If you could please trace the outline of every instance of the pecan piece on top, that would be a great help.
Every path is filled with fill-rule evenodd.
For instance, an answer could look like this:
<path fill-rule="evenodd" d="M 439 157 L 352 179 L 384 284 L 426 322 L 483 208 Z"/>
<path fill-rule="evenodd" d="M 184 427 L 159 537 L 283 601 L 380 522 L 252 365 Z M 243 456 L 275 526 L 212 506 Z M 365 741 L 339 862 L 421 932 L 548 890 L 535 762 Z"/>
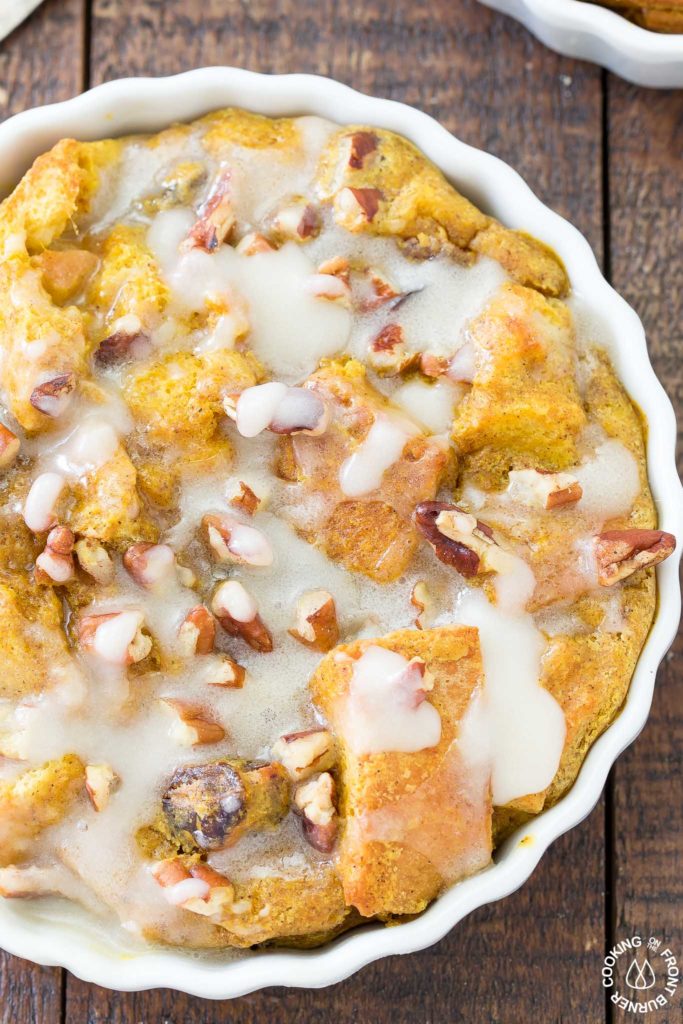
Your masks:
<path fill-rule="evenodd" d="M 190 230 L 183 244 L 184 251 L 197 247 L 212 254 L 227 239 L 235 225 L 236 220 L 231 197 L 232 192 L 231 173 L 228 169 L 219 174 L 212 187 L 208 197 L 198 212 L 198 218 Z"/>
<path fill-rule="evenodd" d="M 336 786 L 333 778 L 327 771 L 315 777 L 297 788 L 294 794 L 293 809 L 296 814 L 301 817 L 304 837 L 309 844 L 322 853 L 330 853 L 335 845 L 338 827 L 336 800 Z"/>
<path fill-rule="evenodd" d="M 598 580 L 601 586 L 611 586 L 642 568 L 653 566 L 667 558 L 675 550 L 676 540 L 672 534 L 657 530 L 637 529 L 610 530 L 599 534 L 595 539 L 595 552 L 598 569 Z"/>
<path fill-rule="evenodd" d="M 350 144 L 348 162 L 348 166 L 354 169 L 362 169 L 365 163 L 365 158 L 376 151 L 378 147 L 378 137 L 371 132 L 367 131 L 357 131 L 350 135 L 349 140 Z"/>
<path fill-rule="evenodd" d="M 419 503 L 415 510 L 415 522 L 418 529 L 433 548 L 437 557 L 444 563 L 453 567 L 465 577 L 472 577 L 480 573 L 495 571 L 495 566 L 492 562 L 492 548 L 500 551 L 493 538 L 493 532 L 488 526 L 455 505 L 437 501 Z"/>
<path fill-rule="evenodd" d="M 101 341 L 94 354 L 95 362 L 102 367 L 116 366 L 137 356 L 145 354 L 150 346 L 150 338 L 141 328 L 135 329 L 125 328 L 121 326 Z"/>
<path fill-rule="evenodd" d="M 76 386 L 76 378 L 73 372 L 61 373 L 50 380 L 45 381 L 34 388 L 29 399 L 32 406 L 43 414 L 52 418 L 56 418 L 64 412 L 72 397 L 73 392 Z"/>

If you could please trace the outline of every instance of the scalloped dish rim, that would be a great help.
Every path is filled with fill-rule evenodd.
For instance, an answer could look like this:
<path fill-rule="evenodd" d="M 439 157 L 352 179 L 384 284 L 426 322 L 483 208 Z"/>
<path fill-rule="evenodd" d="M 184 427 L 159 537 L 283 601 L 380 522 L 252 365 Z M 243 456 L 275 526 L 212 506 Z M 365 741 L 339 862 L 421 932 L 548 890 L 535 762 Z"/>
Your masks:
<path fill-rule="evenodd" d="M 402 133 L 422 149 L 465 194 L 512 228 L 522 229 L 542 239 L 558 253 L 566 265 L 575 294 L 609 324 L 613 343 L 609 350 L 620 378 L 648 423 L 647 451 L 650 482 L 662 528 L 683 537 L 683 491 L 675 468 L 675 412 L 650 364 L 643 327 L 637 315 L 603 278 L 589 244 L 572 225 L 544 205 L 513 169 L 497 158 L 459 141 L 428 115 L 398 102 L 366 96 L 333 80 L 309 75 L 268 76 L 233 68 L 202 68 L 169 78 L 122 79 L 101 85 L 71 100 L 26 111 L 0 125 L 0 184 L 8 191 L 35 157 L 64 135 L 88 139 L 162 128 L 171 109 L 175 120 L 186 120 L 222 106 L 240 106 L 268 115 L 316 114 L 343 123 L 369 123 Z M 657 568 L 658 606 L 655 620 L 639 659 L 622 712 L 589 751 L 573 788 L 554 806 L 539 815 L 497 849 L 494 865 L 448 890 L 415 920 L 392 928 L 369 925 L 346 934 L 320 948 L 303 951 L 269 949 L 222 961 L 219 954 L 198 955 L 156 947 L 128 950 L 96 933 L 79 909 L 66 921 L 46 920 L 25 904 L 0 902 L 0 945 L 9 952 L 44 965 L 65 967 L 81 979 L 124 992 L 164 986 L 206 998 L 226 999 L 274 985 L 317 988 L 338 982 L 369 963 L 387 955 L 413 952 L 435 943 L 472 910 L 511 893 L 526 881 L 550 843 L 582 820 L 596 804 L 609 771 L 620 752 L 635 739 L 647 720 L 657 668 L 677 632 L 682 598 L 678 578 L 681 544 L 674 556 Z"/>
<path fill-rule="evenodd" d="M 596 6 L 583 0 L 532 0 L 480 0 L 487 6 L 515 18 L 547 46 L 562 54 L 600 64 L 621 77 L 636 84 L 656 88 L 683 88 L 683 34 L 659 33 L 639 26 L 614 10 Z"/>

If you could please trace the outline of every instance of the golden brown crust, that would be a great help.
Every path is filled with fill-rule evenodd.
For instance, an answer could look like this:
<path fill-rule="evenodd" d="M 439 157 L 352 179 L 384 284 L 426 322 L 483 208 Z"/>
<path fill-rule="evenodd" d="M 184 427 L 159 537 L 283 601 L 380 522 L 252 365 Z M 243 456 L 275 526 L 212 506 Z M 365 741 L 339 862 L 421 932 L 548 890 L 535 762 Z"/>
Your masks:
<path fill-rule="evenodd" d="M 334 727 L 341 747 L 340 769 L 341 811 L 345 824 L 340 844 L 338 868 L 342 878 L 346 900 L 365 916 L 418 913 L 447 884 L 486 865 L 491 851 L 490 829 L 491 811 L 488 778 L 471 779 L 455 744 L 460 720 L 474 691 L 481 684 L 482 668 L 476 630 L 464 627 L 444 627 L 430 630 L 401 630 L 378 639 L 342 645 L 323 658 L 310 682 L 312 697 Z M 428 698 L 441 714 L 442 732 L 438 746 L 413 753 L 391 752 L 369 755 L 355 754 L 344 722 L 353 662 L 371 644 L 390 649 L 408 659 L 422 657 L 435 682 Z"/>
<path fill-rule="evenodd" d="M 461 258 L 473 258 L 478 252 L 498 260 L 516 281 L 531 286 L 548 295 L 561 296 L 567 293 L 569 286 L 565 270 L 557 256 L 550 249 L 529 236 L 509 230 L 480 211 L 454 188 L 434 165 L 407 140 L 389 131 L 348 126 L 331 136 L 320 158 L 316 188 L 321 198 L 333 202 L 336 220 L 349 229 L 397 237 L 426 252 L 442 251 Z M 349 189 L 377 191 L 377 211 L 369 218 L 358 218 L 346 209 L 343 192 Z M 349 151 L 357 133 L 373 136 L 377 144 L 364 158 L 354 160 Z"/>
<path fill-rule="evenodd" d="M 546 299 L 534 290 L 509 284 L 502 287 L 480 316 L 469 325 L 469 337 L 479 361 L 472 388 L 458 407 L 453 428 L 453 438 L 459 451 L 467 456 L 465 468 L 484 489 L 500 487 L 509 469 L 524 468 L 529 464 L 547 470 L 560 470 L 578 462 L 577 440 L 586 418 L 576 383 L 574 365 L 573 330 L 569 311 L 563 303 Z"/>
<path fill-rule="evenodd" d="M 433 439 L 419 434 L 407 441 L 401 456 L 385 473 L 381 485 L 366 498 L 348 499 L 340 491 L 339 470 L 343 462 L 366 437 L 377 411 L 390 408 L 389 403 L 368 383 L 362 363 L 351 360 L 331 362 L 310 377 L 306 384 L 326 401 L 333 412 L 333 425 L 320 437 L 297 436 L 283 441 L 279 471 L 293 484 L 283 498 L 288 513 L 304 536 L 321 543 L 329 557 L 339 561 L 350 570 L 362 573 L 382 583 L 388 583 L 400 576 L 409 563 L 417 547 L 418 537 L 412 523 L 412 512 L 417 502 L 434 497 L 448 469 L 449 457 L 443 446 Z M 299 508 L 310 494 L 323 494 L 323 512 L 313 520 L 299 517 Z"/>
<path fill-rule="evenodd" d="M 222 449 L 229 455 L 231 449 L 227 437 L 216 438 L 219 419 L 224 416 L 222 401 L 225 395 L 257 384 L 263 371 L 252 354 L 223 349 L 201 356 L 188 352 L 179 352 L 164 357 L 149 367 L 130 373 L 124 385 L 124 395 L 137 424 L 143 443 L 150 447 L 176 446 L 186 454 L 207 458 Z"/>
<path fill-rule="evenodd" d="M 84 792 L 84 776 L 82 763 L 78 757 L 70 754 L 56 760 L 50 761 L 39 767 L 30 769 L 11 781 L 0 783 L 0 866 L 16 863 L 26 856 L 34 839 L 46 828 L 59 822 L 67 812 L 75 799 Z"/>
<path fill-rule="evenodd" d="M 39 253 L 62 234 L 75 216 L 86 211 L 91 197 L 98 185 L 100 167 L 114 162 L 120 153 L 121 143 L 113 140 L 91 143 L 82 143 L 72 139 L 60 140 L 49 152 L 38 157 L 11 194 L 0 206 L 0 251 L 5 257 L 20 252 Z"/>

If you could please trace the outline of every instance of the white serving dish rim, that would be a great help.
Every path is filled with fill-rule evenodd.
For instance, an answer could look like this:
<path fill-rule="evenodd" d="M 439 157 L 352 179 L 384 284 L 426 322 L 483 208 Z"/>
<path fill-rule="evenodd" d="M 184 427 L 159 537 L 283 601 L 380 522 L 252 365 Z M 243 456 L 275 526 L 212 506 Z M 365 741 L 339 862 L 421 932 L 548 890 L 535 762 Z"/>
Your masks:
<path fill-rule="evenodd" d="M 683 88 L 683 34 L 658 33 L 635 24 L 617 12 L 582 0 L 480 0 L 486 5 L 517 18 L 547 45 L 563 54 L 601 64 L 618 75 L 636 84 L 659 88 Z"/>
<path fill-rule="evenodd" d="M 683 538 L 683 499 L 674 459 L 676 428 L 674 409 L 650 366 L 643 327 L 637 315 L 603 278 L 589 245 L 577 229 L 542 204 L 516 172 L 500 160 L 457 140 L 432 118 L 415 109 L 393 101 L 369 97 L 330 79 L 307 75 L 266 76 L 237 68 L 203 68 L 165 79 L 123 79 L 107 83 L 68 101 L 23 112 L 0 125 L 0 187 L 10 189 L 34 157 L 65 135 L 88 139 L 161 128 L 171 119 L 184 120 L 222 106 L 235 105 L 273 115 L 314 113 L 340 122 L 373 124 L 401 132 L 423 149 L 467 195 L 514 228 L 524 229 L 544 240 L 562 256 L 572 279 L 575 293 L 611 323 L 614 338 L 613 357 L 624 384 L 647 416 L 649 473 L 662 527 Z M 621 751 L 636 737 L 647 720 L 657 668 L 677 632 L 680 614 L 679 553 L 658 567 L 659 610 L 638 664 L 623 711 L 591 749 L 573 788 L 559 803 L 530 822 L 520 834 L 511 837 L 498 852 L 495 865 L 449 890 L 416 920 L 391 929 L 372 925 L 348 933 L 315 951 L 267 950 L 224 962 L 214 954 L 199 956 L 171 949 L 124 950 L 112 940 L 111 946 L 78 915 L 67 923 L 42 919 L 27 901 L 0 901 L 0 944 L 6 951 L 45 965 L 64 966 L 81 979 L 126 992 L 164 986 L 209 998 L 230 998 L 273 985 L 319 988 L 342 980 L 366 964 L 387 955 L 417 951 L 438 941 L 471 910 L 511 893 L 527 879 L 551 842 L 586 817 L 598 800 L 610 768 Z"/>

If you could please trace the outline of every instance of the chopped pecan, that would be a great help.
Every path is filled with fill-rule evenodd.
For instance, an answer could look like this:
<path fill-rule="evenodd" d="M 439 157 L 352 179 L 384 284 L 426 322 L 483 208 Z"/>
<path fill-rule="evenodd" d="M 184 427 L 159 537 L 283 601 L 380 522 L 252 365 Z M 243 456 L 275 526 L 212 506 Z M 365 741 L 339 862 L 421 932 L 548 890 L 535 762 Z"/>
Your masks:
<path fill-rule="evenodd" d="M 231 199 L 231 174 L 228 169 L 219 174 L 207 199 L 200 209 L 198 219 L 190 230 L 182 248 L 187 249 L 198 247 L 210 253 L 215 251 L 228 237 L 236 222 Z"/>
<path fill-rule="evenodd" d="M 243 585 L 238 580 L 227 580 L 220 584 L 214 594 L 212 601 L 212 610 L 223 628 L 231 635 L 240 637 L 255 650 L 262 652 L 270 652 L 273 648 L 272 636 L 260 617 L 256 603 Z"/>
<path fill-rule="evenodd" d="M 55 526 L 48 535 L 46 542 L 46 546 L 56 553 L 63 555 L 71 554 L 74 548 L 75 538 L 73 532 L 68 528 L 64 526 Z"/>
<path fill-rule="evenodd" d="M 227 496 L 230 504 L 241 511 L 250 516 L 253 516 L 263 502 L 252 488 L 243 481 L 236 482 L 234 487 Z"/>
<path fill-rule="evenodd" d="M 308 843 L 320 852 L 330 853 L 334 846 L 337 834 L 336 788 L 333 778 L 328 772 L 324 772 L 297 788 L 294 795 L 294 810 L 301 816 L 304 836 Z"/>
<path fill-rule="evenodd" d="M 321 652 L 326 652 L 330 650 L 339 642 L 339 631 L 335 603 L 333 597 L 327 591 L 319 590 L 303 594 L 298 600 L 296 608 L 296 620 L 295 627 L 289 631 L 291 635 L 305 645 Z"/>
<path fill-rule="evenodd" d="M 35 387 L 32 392 L 29 401 L 35 409 L 52 418 L 57 418 L 65 411 L 71 399 L 76 386 L 76 378 L 74 372 L 67 372 L 45 381 Z"/>
<path fill-rule="evenodd" d="M 144 622 L 144 613 L 133 609 L 106 613 L 86 615 L 78 622 L 78 640 L 82 649 L 93 654 L 110 663 L 125 666 L 142 661 L 148 656 L 152 647 L 151 637 L 143 632 Z"/>
<path fill-rule="evenodd" d="M 106 367 L 117 365 L 130 359 L 139 357 L 147 352 L 150 346 L 150 337 L 142 331 L 141 327 L 128 329 L 122 327 L 116 330 L 102 341 L 95 352 L 94 357 L 96 363 L 101 366 Z"/>
<path fill-rule="evenodd" d="M 221 725 L 207 717 L 202 708 L 176 698 L 168 697 L 162 697 L 159 702 L 172 716 L 171 736 L 182 746 L 194 746 L 211 744 L 219 742 L 225 738 L 226 733 Z"/>
<path fill-rule="evenodd" d="M 315 237 L 319 234 L 321 227 L 321 220 L 319 211 L 302 197 L 291 201 L 281 209 L 274 214 L 270 220 L 270 225 L 275 235 L 283 239 L 291 239 L 299 241 L 305 241 Z"/>
<path fill-rule="evenodd" d="M 112 793 L 120 781 L 117 775 L 108 764 L 88 764 L 85 768 L 85 783 L 87 792 L 95 811 L 100 812 L 104 810 L 108 804 Z"/>
<path fill-rule="evenodd" d="M 478 353 L 472 340 L 467 340 L 460 347 L 450 361 L 446 371 L 449 378 L 457 382 L 464 383 L 472 383 L 476 377 L 478 366 Z"/>
<path fill-rule="evenodd" d="M 230 515 L 208 514 L 203 517 L 202 525 L 206 533 L 208 543 L 218 561 L 262 567 L 271 565 L 273 561 L 273 551 L 267 537 L 258 528 L 242 523 Z"/>
<path fill-rule="evenodd" d="M 327 729 L 317 728 L 283 735 L 272 747 L 271 752 L 274 759 L 284 765 L 293 781 L 302 781 L 317 772 L 324 771 L 332 767 L 336 759 L 334 743 L 331 733 Z"/>
<path fill-rule="evenodd" d="M 419 353 L 406 351 L 403 328 L 399 324 L 389 323 L 369 342 L 368 355 L 368 361 L 376 372 L 384 376 L 395 376 L 417 365 L 420 357 Z"/>
<path fill-rule="evenodd" d="M 335 205 L 350 229 L 359 229 L 372 222 L 379 209 L 379 204 L 383 197 L 379 189 L 372 187 L 357 188 L 351 187 L 345 187 L 336 196 Z"/>
<path fill-rule="evenodd" d="M 62 585 L 74 578 L 75 572 L 72 554 L 60 554 L 47 547 L 44 551 L 37 556 L 35 566 L 35 579 L 37 583 L 50 585 L 54 584 Z"/>
<path fill-rule="evenodd" d="M 364 296 L 359 303 L 359 308 L 363 311 L 372 311 L 390 303 L 390 308 L 395 308 L 408 293 L 401 293 L 386 276 L 376 269 L 368 267 L 365 273 L 371 292 L 370 296 Z"/>
<path fill-rule="evenodd" d="M 349 287 L 342 277 L 334 275 L 317 273 L 312 275 L 304 281 L 303 286 L 305 290 L 317 298 L 333 301 L 340 300 L 347 304 L 350 294 Z"/>
<path fill-rule="evenodd" d="M 214 618 L 210 611 L 203 605 L 197 605 L 188 612 L 179 629 L 178 638 L 183 653 L 187 656 L 207 654 L 214 650 L 216 626 Z"/>
<path fill-rule="evenodd" d="M 15 460 L 19 452 L 21 443 L 19 438 L 9 429 L 0 423 L 0 468 L 5 468 L 11 465 Z"/>
<path fill-rule="evenodd" d="M 114 578 L 114 564 L 108 552 L 98 541 L 92 538 L 81 538 L 74 544 L 74 550 L 78 563 L 83 571 L 101 585 L 105 585 L 112 582 Z"/>
<path fill-rule="evenodd" d="M 178 858 L 170 858 L 164 861 L 157 862 L 152 869 L 152 875 L 163 890 L 165 898 L 170 904 L 206 917 L 223 916 L 234 904 L 234 888 L 228 879 L 202 862 L 185 864 Z"/>
<path fill-rule="evenodd" d="M 204 680 L 208 686 L 229 689 L 242 689 L 246 678 L 246 669 L 227 654 L 221 654 L 210 666 L 208 673 Z"/>
<path fill-rule="evenodd" d="M 228 879 L 204 863 L 200 862 L 190 866 L 189 870 L 191 877 L 204 883 L 208 886 L 208 893 L 200 898 L 191 898 L 182 904 L 184 908 L 198 914 L 211 917 L 217 914 L 221 915 L 234 904 L 234 888 Z"/>
<path fill-rule="evenodd" d="M 252 256 L 275 251 L 275 247 L 270 242 L 263 234 L 256 232 L 250 232 L 242 238 L 236 247 L 236 251 L 246 256 Z"/>
<path fill-rule="evenodd" d="M 510 471 L 508 490 L 512 497 L 527 505 L 534 505 L 549 510 L 575 503 L 581 499 L 583 492 L 578 480 L 570 474 L 561 472 L 556 473 L 538 470 L 528 469 Z"/>
<path fill-rule="evenodd" d="M 420 362 L 419 367 L 421 372 L 426 376 L 432 378 L 437 378 L 446 374 L 449 365 L 448 360 L 444 357 L 438 356 L 433 353 L 423 352 L 420 356 Z"/>
<path fill-rule="evenodd" d="M 366 157 L 377 150 L 378 144 L 378 139 L 376 135 L 368 131 L 358 131 L 349 136 L 350 144 L 348 166 L 353 169 L 362 169 L 366 161 Z"/>
<path fill-rule="evenodd" d="M 425 582 L 421 580 L 416 583 L 413 588 L 411 594 L 411 603 L 416 610 L 415 626 L 419 629 L 429 628 L 429 625 L 434 615 L 434 602 Z"/>
<path fill-rule="evenodd" d="M 36 582 L 43 584 L 63 584 L 74 578 L 75 572 L 72 553 L 74 546 L 74 535 L 71 530 L 63 526 L 55 526 L 48 535 L 45 550 L 36 558 L 35 575 Z"/>
<path fill-rule="evenodd" d="M 675 550 L 676 540 L 672 534 L 659 530 L 633 529 L 605 531 L 595 538 L 595 552 L 598 569 L 598 579 L 601 586 L 611 586 L 642 568 L 653 566 L 667 558 Z"/>
<path fill-rule="evenodd" d="M 504 571 L 507 567 L 507 554 L 495 542 L 491 528 L 457 506 L 442 502 L 433 501 L 420 503 L 415 510 L 415 521 L 418 529 L 433 547 L 436 555 L 442 562 L 455 568 L 465 577 L 472 577 L 480 573 Z"/>
<path fill-rule="evenodd" d="M 134 581 L 147 589 L 151 589 L 168 580 L 175 569 L 175 555 L 171 547 L 164 544 L 154 544 L 147 542 L 139 542 L 130 546 L 126 551 L 123 557 L 123 565 Z"/>
<path fill-rule="evenodd" d="M 318 274 L 335 276 L 341 278 L 348 287 L 350 279 L 350 267 L 348 259 L 340 256 L 336 256 L 326 260 L 321 263 L 318 268 Z"/>

